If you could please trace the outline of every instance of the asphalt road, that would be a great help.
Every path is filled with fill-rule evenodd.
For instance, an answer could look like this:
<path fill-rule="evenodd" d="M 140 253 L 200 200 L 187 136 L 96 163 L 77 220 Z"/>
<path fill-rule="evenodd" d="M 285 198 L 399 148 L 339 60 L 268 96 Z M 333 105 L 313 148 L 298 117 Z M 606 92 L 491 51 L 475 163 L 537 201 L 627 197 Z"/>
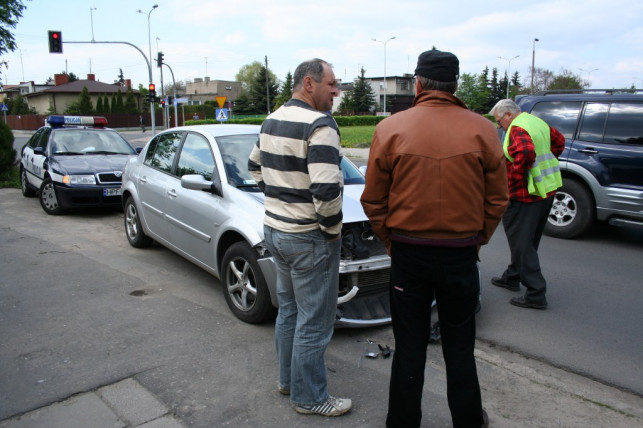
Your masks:
<path fill-rule="evenodd" d="M 643 317 L 640 310 L 643 305 L 643 266 L 641 262 L 643 253 L 643 229 L 597 224 L 588 234 L 577 240 L 564 240 L 543 236 L 539 253 L 544 274 L 548 282 L 549 309 L 545 311 L 526 310 L 509 305 L 509 298 L 520 295 L 491 285 L 490 278 L 501 274 L 509 261 L 509 251 L 501 225 L 491 241 L 481 252 L 481 268 L 484 310 L 479 314 L 478 337 L 486 341 L 620 388 L 643 395 Z M 151 132 L 142 133 L 138 130 L 121 132 L 135 146 L 142 146 L 151 136 Z M 28 136 L 18 134 L 14 145 L 23 145 Z M 361 157 L 352 157 L 357 164 L 363 163 L 366 152 L 362 151 Z"/>

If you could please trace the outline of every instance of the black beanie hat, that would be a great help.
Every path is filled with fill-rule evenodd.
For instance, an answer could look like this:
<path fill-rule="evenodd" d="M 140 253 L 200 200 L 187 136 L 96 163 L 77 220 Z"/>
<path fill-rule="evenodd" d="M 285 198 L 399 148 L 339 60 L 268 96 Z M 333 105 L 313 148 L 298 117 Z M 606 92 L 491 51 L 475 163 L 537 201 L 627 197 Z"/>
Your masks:
<path fill-rule="evenodd" d="M 415 75 L 422 76 L 435 81 L 444 82 L 454 82 L 458 80 L 459 72 L 459 60 L 455 55 L 449 52 L 443 52 L 435 49 L 421 53 L 418 59 L 417 66 L 415 70 Z"/>

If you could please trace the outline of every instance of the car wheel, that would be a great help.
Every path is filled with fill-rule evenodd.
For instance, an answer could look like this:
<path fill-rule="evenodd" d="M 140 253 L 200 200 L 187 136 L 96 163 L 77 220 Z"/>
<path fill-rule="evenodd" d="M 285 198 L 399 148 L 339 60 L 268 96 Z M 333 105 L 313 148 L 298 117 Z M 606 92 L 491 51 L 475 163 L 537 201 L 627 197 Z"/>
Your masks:
<path fill-rule="evenodd" d="M 153 241 L 152 238 L 148 237 L 143 231 L 139 214 L 133 198 L 129 196 L 126 201 L 124 211 L 124 223 L 126 235 L 130 245 L 136 248 L 144 248 L 150 246 Z"/>
<path fill-rule="evenodd" d="M 58 201 L 54 184 L 50 178 L 46 178 L 43 182 L 40 188 L 40 203 L 43 209 L 47 214 L 52 215 L 57 215 L 61 214 L 65 211 L 60 205 Z"/>
<path fill-rule="evenodd" d="M 545 228 L 545 233 L 550 236 L 561 238 L 574 238 L 582 234 L 591 226 L 595 219 L 595 204 L 592 196 L 586 186 L 574 180 L 565 180 L 562 187 L 558 190 L 554 197 L 554 201 L 549 215 L 548 222 Z"/>
<path fill-rule="evenodd" d="M 267 285 L 257 261 L 257 256 L 246 242 L 237 242 L 228 249 L 223 257 L 221 279 L 224 295 L 227 303 L 234 315 L 241 320 L 248 323 L 261 323 L 275 317 L 277 309 L 272 305 Z"/>
<path fill-rule="evenodd" d="M 33 197 L 36 195 L 36 191 L 31 187 L 28 181 L 27 174 L 26 170 L 23 168 L 21 168 L 20 176 L 21 186 L 22 193 L 24 197 Z"/>

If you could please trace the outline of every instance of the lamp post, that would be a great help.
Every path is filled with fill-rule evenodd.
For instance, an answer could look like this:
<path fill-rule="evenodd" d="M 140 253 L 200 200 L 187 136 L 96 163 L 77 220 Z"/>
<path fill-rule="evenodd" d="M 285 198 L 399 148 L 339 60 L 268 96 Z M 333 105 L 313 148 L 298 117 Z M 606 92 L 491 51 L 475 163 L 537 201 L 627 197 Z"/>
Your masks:
<path fill-rule="evenodd" d="M 385 41 L 377 40 L 375 38 L 371 39 L 375 42 L 378 42 L 383 44 L 384 48 L 384 78 L 383 76 L 384 82 L 384 91 L 383 106 L 383 110 L 384 116 L 386 113 L 386 99 L 387 89 L 386 68 L 386 44 L 397 37 L 394 36 Z"/>
<path fill-rule="evenodd" d="M 596 71 L 599 69 L 597 68 L 592 69 L 588 70 L 585 70 L 580 68 L 578 69 L 582 72 L 586 72 L 587 74 L 587 85 L 590 86 L 590 76 L 591 72 Z"/>
<path fill-rule="evenodd" d="M 153 11 L 158 7 L 158 4 L 154 4 L 151 10 L 147 13 L 148 23 L 148 40 L 149 54 L 149 58 L 150 62 L 152 61 L 151 50 L 151 42 L 150 21 L 150 16 Z M 145 14 L 141 9 L 136 10 L 138 13 Z"/>
<path fill-rule="evenodd" d="M 151 52 L 151 43 L 150 20 L 150 15 L 152 11 L 158 7 L 158 4 L 154 4 L 151 10 L 147 13 L 148 21 L 148 44 L 149 52 L 148 50 L 149 56 L 148 64 L 149 70 L 149 84 L 152 85 L 153 83 L 153 79 L 151 65 L 152 61 Z M 152 135 L 155 135 L 155 122 L 154 101 L 150 99 L 150 111 L 152 131 Z M 146 14 L 142 10 L 138 9 L 137 12 L 142 14 Z"/>
<path fill-rule="evenodd" d="M 531 94 L 533 94 L 534 90 L 534 84 L 535 64 L 535 43 L 539 41 L 539 39 L 534 37 L 533 41 L 532 56 L 531 77 Z"/>
<path fill-rule="evenodd" d="M 521 55 L 517 55 L 509 59 L 498 56 L 499 59 L 507 60 L 508 61 L 507 76 L 508 81 L 507 82 L 507 87 L 506 94 L 507 92 L 506 98 L 509 99 L 510 78 L 510 65 L 512 60 L 517 58 Z"/>
<path fill-rule="evenodd" d="M 97 8 L 95 7 L 90 7 L 90 19 L 91 23 L 92 39 L 91 41 L 93 42 L 95 41 L 94 37 L 93 20 L 93 10 L 97 10 Z"/>

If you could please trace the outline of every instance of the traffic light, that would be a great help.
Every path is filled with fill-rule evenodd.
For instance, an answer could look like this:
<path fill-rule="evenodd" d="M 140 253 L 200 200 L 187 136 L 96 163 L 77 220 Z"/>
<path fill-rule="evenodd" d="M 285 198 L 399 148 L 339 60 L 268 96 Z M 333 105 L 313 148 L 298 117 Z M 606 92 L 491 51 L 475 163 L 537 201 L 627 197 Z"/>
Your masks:
<path fill-rule="evenodd" d="M 166 104 L 166 100 L 164 97 L 161 101 L 161 107 L 164 108 L 165 108 Z"/>
<path fill-rule="evenodd" d="M 62 44 L 62 31 L 48 31 L 49 53 L 63 53 Z"/>
<path fill-rule="evenodd" d="M 162 52 L 158 52 L 157 57 L 157 65 L 160 69 L 162 67 L 164 55 Z"/>
<path fill-rule="evenodd" d="M 148 98 L 149 102 L 154 103 L 156 99 L 155 86 L 155 84 L 151 83 L 150 82 L 149 87 Z"/>

